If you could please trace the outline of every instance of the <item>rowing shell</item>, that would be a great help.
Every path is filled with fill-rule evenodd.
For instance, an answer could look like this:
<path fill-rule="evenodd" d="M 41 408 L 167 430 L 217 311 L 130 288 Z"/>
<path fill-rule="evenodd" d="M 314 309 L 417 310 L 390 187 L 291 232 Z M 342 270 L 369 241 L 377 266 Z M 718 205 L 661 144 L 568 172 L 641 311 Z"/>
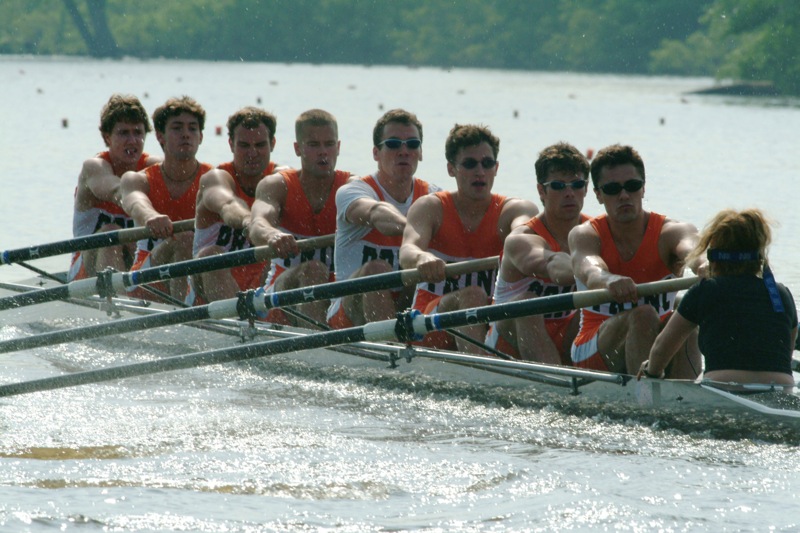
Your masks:
<path fill-rule="evenodd" d="M 676 380 L 637 379 L 627 375 L 498 359 L 403 345 L 389 342 L 361 342 L 337 348 L 322 348 L 268 356 L 248 363 L 267 373 L 310 373 L 323 371 L 321 376 L 337 375 L 383 387 L 414 391 L 429 394 L 436 391 L 466 395 L 479 401 L 544 408 L 554 407 L 566 413 L 626 420 L 630 419 L 686 431 L 712 431 L 718 436 L 800 442 L 800 396 L 772 390 L 768 387 L 739 387 L 743 391 L 731 392 L 733 385 Z M 187 350 L 211 349 L 232 345 L 231 335 L 250 338 L 290 338 L 306 335 L 308 331 L 257 323 L 255 331 L 240 320 L 205 320 L 192 326 L 212 330 L 200 336 L 187 325 L 147 332 L 174 344 L 177 331 Z M 4 313 L 4 325 L 15 324 L 29 330 L 53 329 L 53 323 L 70 327 L 108 319 L 102 310 L 107 300 L 95 297 L 48 304 L 46 313 L 40 308 L 22 308 Z M 163 313 L 167 307 L 122 298 L 114 300 L 118 311 L 140 314 Z M 28 284 L 2 284 L 2 293 L 30 290 L 36 288 Z"/>

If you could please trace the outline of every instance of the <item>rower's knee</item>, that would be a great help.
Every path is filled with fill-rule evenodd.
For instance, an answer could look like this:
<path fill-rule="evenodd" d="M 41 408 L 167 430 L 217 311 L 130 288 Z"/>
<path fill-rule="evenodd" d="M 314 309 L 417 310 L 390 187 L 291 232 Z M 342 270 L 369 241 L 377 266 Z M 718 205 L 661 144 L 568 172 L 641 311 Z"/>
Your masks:
<path fill-rule="evenodd" d="M 488 296 L 482 287 L 472 285 L 464 288 L 458 291 L 459 308 L 464 309 L 487 306 L 489 302 Z"/>
<path fill-rule="evenodd" d="M 305 286 L 317 285 L 327 283 L 330 279 L 330 271 L 328 266 L 321 262 L 316 260 L 311 260 L 298 265 L 298 279 L 300 286 Z"/>
<path fill-rule="evenodd" d="M 370 276 L 392 272 L 393 270 L 392 266 L 385 260 L 372 260 L 361 266 L 358 271 L 358 277 Z"/>
<path fill-rule="evenodd" d="M 652 330 L 657 332 L 660 326 L 660 318 L 655 308 L 650 305 L 640 305 L 630 310 L 628 317 L 629 325 L 629 330 L 642 331 Z"/>

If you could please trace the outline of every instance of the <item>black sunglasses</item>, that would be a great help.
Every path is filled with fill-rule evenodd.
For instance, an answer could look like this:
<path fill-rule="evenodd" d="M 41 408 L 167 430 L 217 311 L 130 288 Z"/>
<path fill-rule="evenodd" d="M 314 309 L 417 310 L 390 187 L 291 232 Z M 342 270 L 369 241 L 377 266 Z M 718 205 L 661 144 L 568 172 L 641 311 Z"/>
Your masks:
<path fill-rule="evenodd" d="M 572 189 L 577 190 L 582 189 L 586 187 L 587 181 L 585 180 L 577 180 L 570 182 L 566 182 L 558 180 L 542 183 L 542 186 L 545 187 L 550 186 L 552 190 L 559 191 L 566 189 L 567 187 L 571 187 Z"/>
<path fill-rule="evenodd" d="M 605 195 L 618 195 L 623 189 L 627 192 L 635 192 L 640 190 L 644 184 L 644 180 L 636 179 L 631 179 L 622 183 L 614 182 L 603 185 L 599 188 Z"/>
<path fill-rule="evenodd" d="M 473 158 L 465 158 L 460 164 L 463 168 L 468 169 L 472 169 L 476 168 L 479 164 L 485 169 L 490 169 L 495 167 L 497 163 L 495 159 L 488 157 L 484 157 L 479 161 Z"/>
<path fill-rule="evenodd" d="M 389 138 L 380 142 L 378 146 L 383 145 L 392 150 L 396 150 L 400 148 L 404 143 L 409 150 L 415 150 L 420 148 L 422 142 L 420 139 L 416 138 L 405 139 L 405 140 L 394 138 Z"/>

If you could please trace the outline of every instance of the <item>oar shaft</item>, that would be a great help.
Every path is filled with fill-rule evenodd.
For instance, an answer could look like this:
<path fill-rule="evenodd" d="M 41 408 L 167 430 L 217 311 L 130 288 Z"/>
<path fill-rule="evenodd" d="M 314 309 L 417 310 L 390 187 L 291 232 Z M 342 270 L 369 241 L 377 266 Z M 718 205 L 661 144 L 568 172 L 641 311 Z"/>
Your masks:
<path fill-rule="evenodd" d="M 336 330 L 307 336 L 275 340 L 162 359 L 64 375 L 0 386 L 0 397 L 10 396 L 101 382 L 168 371 L 178 370 L 251 359 L 279 353 L 357 342 L 363 340 L 363 328 L 350 328 L 343 330 Z"/>
<path fill-rule="evenodd" d="M 4 310 L 11 309 L 68 298 L 70 294 L 68 285 L 63 285 L 46 289 L 35 290 L 24 293 L 6 297 L 0 298 L 0 310 Z"/>
<path fill-rule="evenodd" d="M 145 227 L 132 228 L 94 234 L 61 241 L 23 248 L 4 251 L 0 255 L 0 264 L 9 264 L 48 257 L 62 254 L 83 251 L 132 242 L 150 237 L 149 229 Z M 173 223 L 173 231 L 176 233 L 194 229 L 194 219 L 189 219 Z"/>
<path fill-rule="evenodd" d="M 270 294 L 265 297 L 265 304 L 267 308 L 281 307 L 314 301 L 341 297 L 350 295 L 409 286 L 421 282 L 421 276 L 416 268 L 344 280 L 313 286 L 287 290 Z M 447 277 L 454 277 L 473 272 L 497 267 L 498 256 L 491 257 L 450 264 L 446 266 L 445 273 Z"/>
<path fill-rule="evenodd" d="M 585 308 L 613 301 L 613 297 L 607 289 L 595 289 L 539 298 L 535 298 L 479 308 L 456 311 L 418 317 L 414 319 L 414 332 L 420 334 L 473 324 L 489 322 L 538 314 L 543 314 L 573 309 Z M 688 277 L 664 280 L 637 285 L 637 292 L 641 298 L 667 292 L 674 292 L 688 288 L 697 283 L 699 277 Z"/>
<path fill-rule="evenodd" d="M 161 327 L 195 321 L 204 320 L 209 318 L 207 306 L 198 306 L 179 310 L 167 313 L 110 321 L 102 323 L 39 334 L 31 336 L 0 341 L 0 353 L 4 353 L 41 347 L 117 334 L 139 331 L 156 327 Z"/>
<path fill-rule="evenodd" d="M 275 257 L 274 251 L 268 246 L 260 246 L 213 256 L 179 262 L 140 270 L 129 273 L 125 285 L 130 287 L 156 281 L 161 281 L 196 274 L 240 266 L 268 260 Z M 313 250 L 334 245 L 334 234 L 298 240 L 297 245 L 301 252 Z"/>

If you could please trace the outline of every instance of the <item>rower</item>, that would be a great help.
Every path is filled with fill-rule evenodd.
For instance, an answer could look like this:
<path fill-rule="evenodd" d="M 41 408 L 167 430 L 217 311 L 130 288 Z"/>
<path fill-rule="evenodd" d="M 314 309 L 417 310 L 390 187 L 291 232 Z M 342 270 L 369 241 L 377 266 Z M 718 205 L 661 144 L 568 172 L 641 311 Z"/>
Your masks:
<path fill-rule="evenodd" d="M 647 358 L 657 334 L 671 316 L 676 296 L 674 292 L 651 298 L 639 298 L 635 284 L 682 276 L 685 266 L 697 273 L 706 267 L 704 260 L 698 257 L 687 263 L 687 256 L 697 243 L 697 229 L 691 224 L 679 222 L 656 213 L 644 211 L 645 171 L 643 160 L 637 151 L 629 146 L 613 145 L 602 149 L 595 156 L 590 167 L 593 186 L 598 202 L 605 207 L 606 214 L 593 218 L 570 231 L 568 242 L 578 290 L 607 289 L 612 294 L 613 302 L 581 310 L 581 326 L 571 349 L 571 359 L 577 367 L 631 374 L 635 374 Z M 670 378 L 695 379 L 701 370 L 699 350 L 693 333 L 681 347 L 681 357 L 675 357 L 665 374 Z"/>
<path fill-rule="evenodd" d="M 403 109 L 392 109 L 381 116 L 373 129 L 373 158 L 378 164 L 378 171 L 372 175 L 352 181 L 338 191 L 336 197 L 337 214 L 335 268 L 336 279 L 341 280 L 395 271 L 401 267 L 398 255 L 409 207 L 422 196 L 441 189 L 414 176 L 422 155 L 423 128 L 416 115 Z M 328 324 L 336 328 L 345 328 L 394 317 L 396 312 L 406 309 L 411 301 L 412 289 L 396 291 L 384 290 L 333 299 L 327 314 Z"/>
<path fill-rule="evenodd" d="M 350 172 L 335 169 L 340 148 L 337 120 L 331 113 L 320 109 L 311 109 L 300 114 L 295 121 L 295 154 L 300 157 L 301 169 L 284 169 L 265 178 L 258 184 L 249 231 L 250 240 L 257 245 L 269 245 L 275 253 L 268 272 L 264 292 L 269 294 L 333 281 L 333 246 L 327 246 L 309 252 L 299 253 L 297 239 L 334 234 L 336 226 L 336 192 L 350 179 Z M 297 311 L 318 323 L 324 323 L 329 300 L 320 300 L 297 307 Z M 271 309 L 265 320 L 276 323 L 298 325 L 297 319 L 278 309 Z"/>
<path fill-rule="evenodd" d="M 203 175 L 200 179 L 195 211 L 195 231 L 193 243 L 193 258 L 208 257 L 251 247 L 247 232 L 251 219 L 251 208 L 254 202 L 258 184 L 267 176 L 289 167 L 279 167 L 271 159 L 271 154 L 275 147 L 277 120 L 273 114 L 257 107 L 243 107 L 230 116 L 227 123 L 229 145 L 234 160 L 222 164 Z M 211 271 L 189 277 L 189 291 L 186 298 L 186 304 L 196 305 L 235 297 L 237 292 L 262 286 L 268 262 L 258 262 L 227 269 Z"/>
<path fill-rule="evenodd" d="M 426 314 L 454 311 L 487 305 L 494 286 L 496 268 L 462 275 L 456 278 L 445 279 L 445 267 L 447 263 L 500 255 L 506 237 L 512 229 L 526 222 L 539 211 L 531 201 L 494 194 L 492 190 L 498 168 L 499 139 L 486 126 L 455 124 L 444 143 L 448 174 L 455 178 L 457 190 L 438 192 L 419 199 L 409 210 L 400 253 L 400 263 L 405 268 L 417 268 L 423 280 L 416 287 L 412 308 Z M 422 343 L 426 346 L 472 353 L 482 353 L 481 349 L 471 342 L 444 332 L 433 332 L 425 336 Z M 475 341 L 483 342 L 486 332 L 486 324 L 478 324 L 459 329 L 462 334 Z"/>
<path fill-rule="evenodd" d="M 203 129 L 205 121 L 205 110 L 192 98 L 184 96 L 180 98 L 170 98 L 153 113 L 153 120 L 156 136 L 164 152 L 164 161 L 138 172 L 127 172 L 121 179 L 122 206 L 138 225 L 149 228 L 151 237 L 137 242 L 137 254 L 131 271 L 191 259 L 193 232 L 174 233 L 173 226 L 174 221 L 193 219 L 195 212 L 195 204 L 200 177 L 212 168 L 210 164 L 198 162 L 196 155 L 203 138 Z M 176 300 L 183 301 L 186 295 L 187 283 L 185 279 L 178 278 L 169 280 L 169 285 L 160 287 Z M 128 294 L 144 297 L 150 296 L 140 289 L 131 289 Z"/>
<path fill-rule="evenodd" d="M 133 227 L 134 221 L 121 207 L 120 178 L 127 171 L 139 171 L 161 161 L 160 157 L 149 155 L 143 151 L 146 134 L 151 131 L 148 115 L 137 97 L 130 95 L 113 94 L 101 110 L 99 130 L 107 149 L 84 161 L 74 194 L 73 237 L 81 237 L 95 233 L 114 231 Z M 108 266 L 118 271 L 127 271 L 132 265 L 135 247 L 131 244 L 114 246 L 73 253 L 68 274 L 68 281 L 93 277 Z"/>
<path fill-rule="evenodd" d="M 543 211 L 513 231 L 505 242 L 492 304 L 569 293 L 576 289 L 567 238 L 571 229 L 590 218 L 581 212 L 588 187 L 589 162 L 578 149 L 567 143 L 559 142 L 541 151 L 535 164 L 538 194 L 543 206 Z M 542 315 L 534 315 L 492 322 L 487 335 L 486 344 L 507 354 L 526 360 L 550 364 L 571 365 L 570 348 L 578 329 L 579 315 L 574 308 Z"/>

